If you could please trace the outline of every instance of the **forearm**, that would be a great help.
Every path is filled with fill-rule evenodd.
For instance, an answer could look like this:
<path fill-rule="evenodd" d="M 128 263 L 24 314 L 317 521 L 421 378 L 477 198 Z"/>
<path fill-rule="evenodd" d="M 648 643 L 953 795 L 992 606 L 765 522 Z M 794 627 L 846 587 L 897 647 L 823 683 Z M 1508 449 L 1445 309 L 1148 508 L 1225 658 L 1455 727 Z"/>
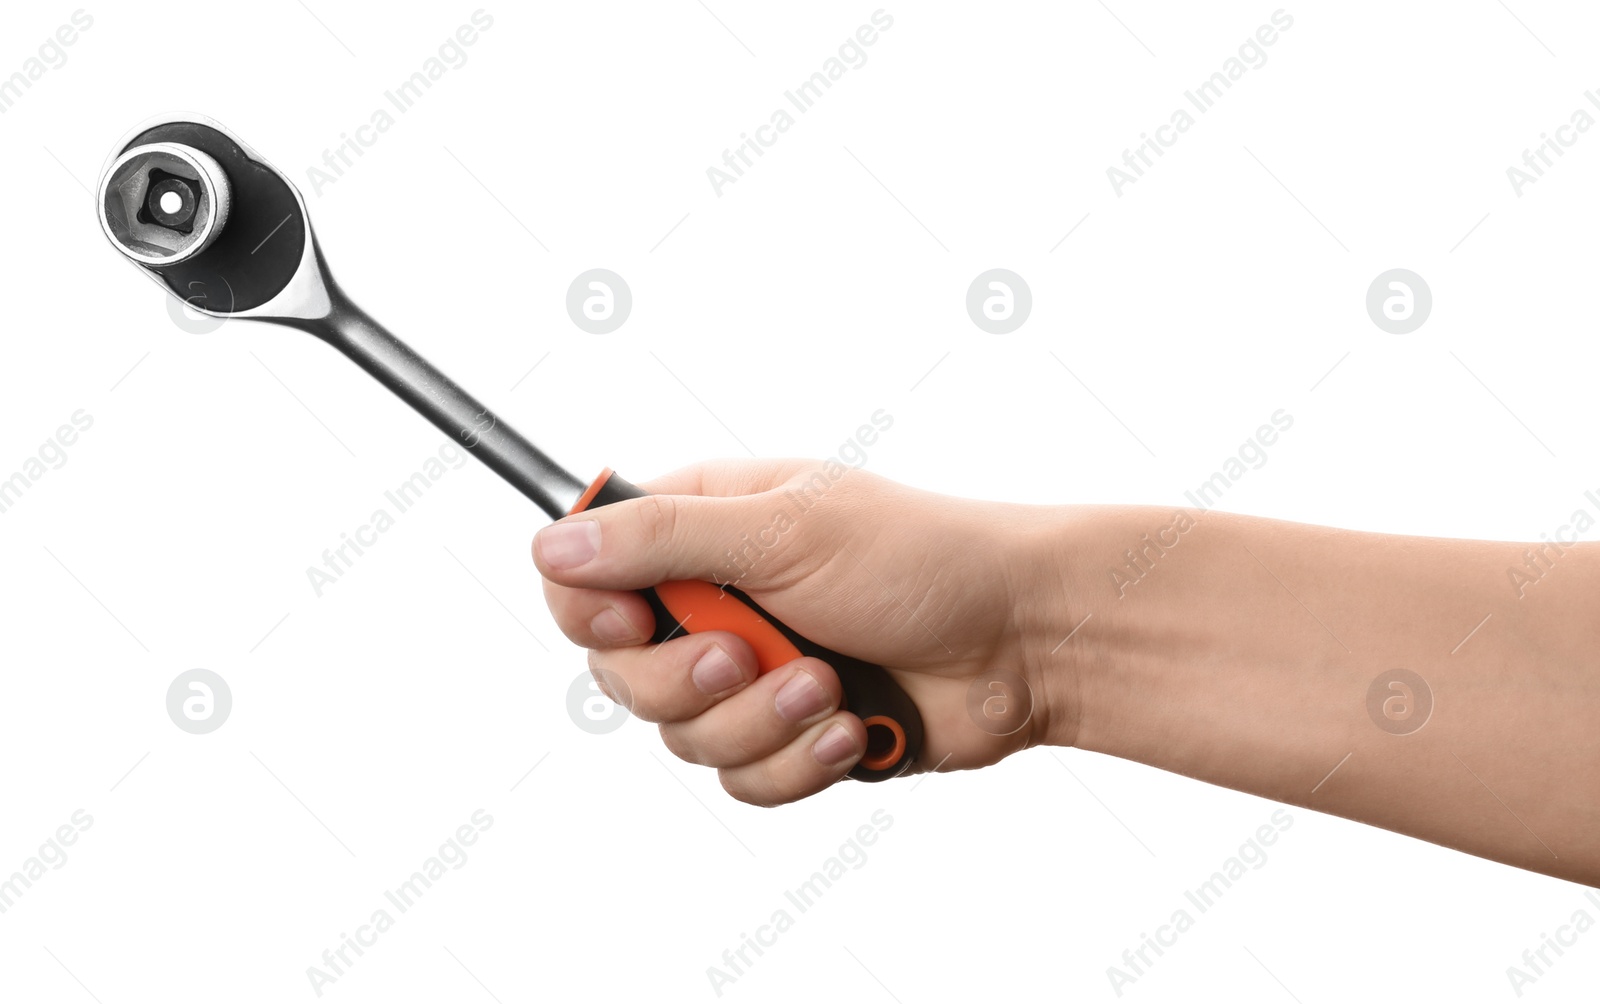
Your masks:
<path fill-rule="evenodd" d="M 1177 530 L 1172 509 L 1075 507 L 1062 511 L 1052 547 L 1054 565 L 1071 570 L 1049 600 L 1063 607 L 1033 645 L 1052 708 L 1049 740 L 1123 757 L 1239 790 L 1352 818 L 1529 869 L 1592 884 L 1600 883 L 1600 552 L 1591 544 L 1549 548 L 1530 570 L 1524 559 L 1529 545 L 1366 534 L 1214 512 L 1187 512 L 1194 525 Z M 1381 681 L 1368 710 L 1375 679 L 1405 669 L 1425 681 L 1411 693 Z M 1049 652 L 1080 621 L 1072 640 Z"/>

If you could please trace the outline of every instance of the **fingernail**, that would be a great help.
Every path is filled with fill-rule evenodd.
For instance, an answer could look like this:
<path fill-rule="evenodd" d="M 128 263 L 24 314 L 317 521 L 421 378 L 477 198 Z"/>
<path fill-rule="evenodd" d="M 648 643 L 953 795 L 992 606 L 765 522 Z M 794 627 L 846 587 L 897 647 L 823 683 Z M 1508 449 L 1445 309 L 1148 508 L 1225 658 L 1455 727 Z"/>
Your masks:
<path fill-rule="evenodd" d="M 591 632 L 602 641 L 613 643 L 621 643 L 636 640 L 641 636 L 627 620 L 614 608 L 609 607 L 595 615 L 590 623 Z"/>
<path fill-rule="evenodd" d="M 540 555 L 549 566 L 556 569 L 570 569 L 582 565 L 596 556 L 600 545 L 600 527 L 596 520 L 586 520 L 557 524 L 545 528 L 536 535 L 536 542 Z"/>
<path fill-rule="evenodd" d="M 775 697 L 776 710 L 783 719 L 790 722 L 802 721 L 828 709 L 832 702 L 830 696 L 808 672 L 800 671 L 778 691 Z"/>
<path fill-rule="evenodd" d="M 840 724 L 835 724 L 826 731 L 813 747 L 813 755 L 821 763 L 827 766 L 835 766 L 855 756 L 857 752 L 856 742 L 846 727 Z"/>
<path fill-rule="evenodd" d="M 719 694 L 738 684 L 743 678 L 743 671 L 720 646 L 713 646 L 697 661 L 692 670 L 692 679 L 698 690 L 707 695 Z"/>

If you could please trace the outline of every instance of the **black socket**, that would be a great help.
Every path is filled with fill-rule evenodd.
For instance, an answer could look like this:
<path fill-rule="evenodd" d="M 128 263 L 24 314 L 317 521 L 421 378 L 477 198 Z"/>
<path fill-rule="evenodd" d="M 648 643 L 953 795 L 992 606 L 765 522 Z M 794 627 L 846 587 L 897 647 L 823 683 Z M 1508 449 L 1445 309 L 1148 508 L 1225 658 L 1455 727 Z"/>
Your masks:
<path fill-rule="evenodd" d="M 146 198 L 137 215 L 138 220 L 143 223 L 157 225 L 184 234 L 192 233 L 199 202 L 199 193 L 195 182 L 153 167 L 149 173 L 149 184 Z M 163 208 L 162 201 L 169 194 L 177 194 L 181 201 L 177 209 L 170 212 Z"/>
<path fill-rule="evenodd" d="M 293 190 L 286 180 L 269 167 L 251 160 L 237 142 L 213 127 L 191 122 L 174 121 L 157 125 L 132 138 L 123 150 L 146 144 L 167 142 L 190 146 L 212 157 L 226 174 L 232 193 L 226 224 L 208 247 L 193 257 L 172 265 L 148 265 L 180 300 L 190 301 L 197 289 L 209 290 L 205 308 L 219 312 L 234 313 L 249 310 L 271 299 L 287 286 L 300 265 L 308 232 Z"/>

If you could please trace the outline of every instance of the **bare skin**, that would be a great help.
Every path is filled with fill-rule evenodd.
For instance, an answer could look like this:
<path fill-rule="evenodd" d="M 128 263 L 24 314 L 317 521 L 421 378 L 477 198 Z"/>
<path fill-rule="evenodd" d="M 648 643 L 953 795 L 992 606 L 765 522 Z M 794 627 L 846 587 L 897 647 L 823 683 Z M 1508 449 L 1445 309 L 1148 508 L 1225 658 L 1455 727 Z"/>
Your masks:
<path fill-rule="evenodd" d="M 839 705 L 839 679 L 826 664 L 805 658 L 757 678 L 753 653 L 736 635 L 710 631 L 651 647 L 652 611 L 632 590 L 674 579 L 734 580 L 776 616 L 825 646 L 885 665 L 919 706 L 927 731 L 918 769 L 977 769 L 1034 745 L 1076 746 L 1396 831 L 1497 861 L 1590 885 L 1600 885 L 1600 547 L 1468 541 L 1370 534 L 1215 512 L 1147 507 L 1018 506 L 937 496 L 852 470 L 818 493 L 815 461 L 754 461 L 701 464 L 643 485 L 657 495 L 566 518 L 535 536 L 534 555 L 554 617 L 571 640 L 587 649 L 602 684 L 641 718 L 659 723 L 666 746 L 684 760 L 717 768 L 726 791 L 745 802 L 773 806 L 817 793 L 843 778 L 865 749 L 863 724 Z M 981 728 L 968 709 L 973 680 L 1012 679 L 1019 673 L 1027 699 L 1006 701 L 1018 728 Z M 729 554 L 764 531 L 773 546 Z M 810 506 L 801 511 L 795 490 L 810 483 Z"/>

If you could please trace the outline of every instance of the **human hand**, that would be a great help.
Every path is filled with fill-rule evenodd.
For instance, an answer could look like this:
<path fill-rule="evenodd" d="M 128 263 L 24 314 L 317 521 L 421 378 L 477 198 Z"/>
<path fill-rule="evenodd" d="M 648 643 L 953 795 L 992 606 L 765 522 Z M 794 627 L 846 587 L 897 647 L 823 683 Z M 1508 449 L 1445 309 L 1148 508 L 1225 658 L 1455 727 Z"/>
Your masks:
<path fill-rule="evenodd" d="M 776 617 L 821 645 L 884 666 L 915 702 L 924 718 L 925 740 L 915 770 L 982 767 L 1046 739 L 1052 696 L 1058 700 L 1067 682 L 1045 674 L 1032 639 L 1060 588 L 1034 541 L 1048 530 L 1042 510 L 956 499 L 918 491 L 840 464 L 789 460 L 715 462 L 693 466 L 640 486 L 653 494 L 569 516 L 537 534 L 533 549 L 550 608 L 567 637 L 590 650 L 589 664 L 606 691 L 644 720 L 659 722 L 666 747 L 686 761 L 717 767 L 725 789 L 743 801 L 771 806 L 805 797 L 833 784 L 851 769 L 865 751 L 866 731 L 859 717 L 839 708 L 841 687 L 832 666 L 803 657 L 758 677 L 753 650 L 728 632 L 704 631 L 651 646 L 655 616 L 636 590 L 674 579 L 699 579 L 740 587 Z M 975 706 L 992 713 L 969 713 L 969 693 L 980 676 Z"/>

